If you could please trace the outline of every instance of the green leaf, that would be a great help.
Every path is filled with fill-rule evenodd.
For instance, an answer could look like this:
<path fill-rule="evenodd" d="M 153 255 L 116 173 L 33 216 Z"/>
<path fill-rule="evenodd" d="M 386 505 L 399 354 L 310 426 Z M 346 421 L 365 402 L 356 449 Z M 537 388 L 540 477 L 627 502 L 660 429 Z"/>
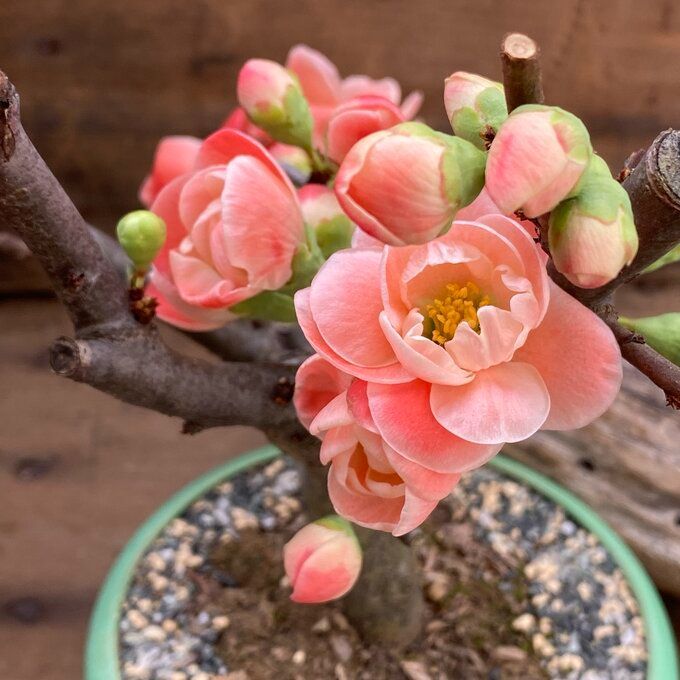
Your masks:
<path fill-rule="evenodd" d="M 296 314 L 293 299 L 290 295 L 277 291 L 265 291 L 253 297 L 231 307 L 230 311 L 242 317 L 273 321 L 288 322 L 296 322 Z"/>
<path fill-rule="evenodd" d="M 619 322 L 627 328 L 644 336 L 646 343 L 675 364 L 680 366 L 680 312 L 673 312 L 652 317 L 636 318 L 619 317 Z"/>
<path fill-rule="evenodd" d="M 642 273 L 649 273 L 657 270 L 667 265 L 680 261 L 680 244 L 679 244 L 646 268 Z"/>

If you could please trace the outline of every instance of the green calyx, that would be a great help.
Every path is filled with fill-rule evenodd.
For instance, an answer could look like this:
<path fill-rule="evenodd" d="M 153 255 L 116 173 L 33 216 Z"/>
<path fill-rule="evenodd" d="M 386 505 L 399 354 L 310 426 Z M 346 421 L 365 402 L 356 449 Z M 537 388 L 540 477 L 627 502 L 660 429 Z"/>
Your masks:
<path fill-rule="evenodd" d="M 358 540 L 350 522 L 337 515 L 329 515 L 314 521 L 313 523 L 318 525 L 335 531 L 339 531 L 356 540 L 358 545 Z"/>
<path fill-rule="evenodd" d="M 253 123 L 264 130 L 277 141 L 298 146 L 312 154 L 312 137 L 313 121 L 308 103 L 296 81 L 287 88 L 283 99 L 282 106 L 273 105 L 250 112 L 249 116 Z"/>
<path fill-rule="evenodd" d="M 317 224 L 314 229 L 317 243 L 321 252 L 326 259 L 335 252 L 350 247 L 354 226 L 350 219 L 344 215 L 338 215 L 330 219 L 324 220 Z"/>
<path fill-rule="evenodd" d="M 471 143 L 479 149 L 486 150 L 485 142 L 482 136 L 489 126 L 495 133 L 508 115 L 503 87 L 499 84 L 484 89 L 476 98 L 474 107 L 463 107 L 454 113 L 451 119 L 451 124 L 455 135 Z"/>
<path fill-rule="evenodd" d="M 633 319 L 624 317 L 618 319 L 621 324 L 631 330 L 644 336 L 646 343 L 676 365 L 680 365 L 680 312 L 673 312 L 651 317 Z"/>
<path fill-rule="evenodd" d="M 486 161 L 486 154 L 471 143 L 459 137 L 448 137 L 447 144 L 442 159 L 442 170 L 444 182 L 444 190 L 453 208 L 457 211 L 469 204 L 477 197 L 484 185 L 484 177 Z"/>
<path fill-rule="evenodd" d="M 164 244 L 166 237 L 166 224 L 158 215 L 146 210 L 137 210 L 127 214 L 120 219 L 116 228 L 116 233 L 118 241 L 138 271 L 146 271 Z"/>
<path fill-rule="evenodd" d="M 583 217 L 593 218 L 605 225 L 620 221 L 621 237 L 636 252 L 638 239 L 629 196 L 620 183 L 613 179 L 605 161 L 598 156 L 594 155 L 576 187 L 574 196 L 563 201 L 551 212 L 549 223 L 549 243 L 551 250 L 559 248 L 561 239 L 576 220 Z M 616 237 L 613 233 L 612 238 Z"/>

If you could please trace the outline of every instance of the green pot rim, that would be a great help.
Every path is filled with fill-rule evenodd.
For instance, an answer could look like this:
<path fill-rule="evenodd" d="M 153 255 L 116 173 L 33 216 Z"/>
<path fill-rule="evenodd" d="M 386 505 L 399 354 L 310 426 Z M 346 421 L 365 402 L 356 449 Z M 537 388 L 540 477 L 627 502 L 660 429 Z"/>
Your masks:
<path fill-rule="evenodd" d="M 281 453 L 274 446 L 266 446 L 246 453 L 204 474 L 181 489 L 155 511 L 138 529 L 123 549 L 109 572 L 97 598 L 90 621 L 84 659 L 85 680 L 121 680 L 118 650 L 119 633 L 118 629 L 120 609 L 136 566 L 147 547 L 170 521 L 184 511 L 188 505 L 217 484 L 249 468 L 270 461 Z M 647 680 L 679 680 L 677 655 L 674 635 L 665 609 L 658 592 L 641 563 L 614 530 L 588 506 L 567 490 L 543 475 L 516 461 L 501 455 L 494 458 L 489 464 L 500 471 L 523 482 L 562 507 L 581 526 L 595 534 L 625 575 L 639 605 L 644 623 L 648 656 Z"/>

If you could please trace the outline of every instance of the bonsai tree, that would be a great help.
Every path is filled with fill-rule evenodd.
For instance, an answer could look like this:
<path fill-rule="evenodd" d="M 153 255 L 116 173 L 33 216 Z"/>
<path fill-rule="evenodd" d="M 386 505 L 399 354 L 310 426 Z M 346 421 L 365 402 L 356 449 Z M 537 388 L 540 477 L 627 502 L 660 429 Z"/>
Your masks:
<path fill-rule="evenodd" d="M 241 71 L 237 87 L 240 106 L 207 140 L 176 136 L 162 140 L 139 196 L 148 209 L 128 214 L 118 224 L 119 246 L 86 224 L 34 148 L 20 123 L 18 96 L 8 78 L 0 72 L 0 224 L 16 231 L 43 265 L 74 324 L 75 338 L 58 338 L 51 347 L 51 365 L 57 374 L 88 384 L 126 402 L 182 419 L 185 434 L 228 425 L 253 425 L 305 467 L 307 511 L 316 519 L 286 545 L 284 561 L 297 602 L 318 602 L 346 595 L 347 613 L 364 637 L 399 647 L 419 634 L 423 603 L 416 560 L 399 537 L 419 525 L 465 473 L 492 458 L 505 443 L 521 441 L 541 429 L 577 429 L 604 413 L 620 389 L 622 356 L 664 391 L 669 406 L 679 408 L 678 323 L 674 315 L 619 324 L 611 294 L 660 260 L 680 259 L 680 132 L 663 131 L 647 150 L 632 154 L 618 180 L 594 152 L 585 125 L 569 112 L 544 104 L 536 45 L 523 34 L 510 34 L 502 43 L 503 84 L 458 71 L 445 80 L 444 101 L 454 134 L 441 133 L 413 120 L 421 100 L 417 92 L 402 100 L 397 82 L 355 76 L 343 80 L 325 57 L 301 45 L 292 50 L 285 65 L 253 59 Z M 223 361 L 211 363 L 178 355 L 160 337 L 154 317 L 187 331 Z"/>

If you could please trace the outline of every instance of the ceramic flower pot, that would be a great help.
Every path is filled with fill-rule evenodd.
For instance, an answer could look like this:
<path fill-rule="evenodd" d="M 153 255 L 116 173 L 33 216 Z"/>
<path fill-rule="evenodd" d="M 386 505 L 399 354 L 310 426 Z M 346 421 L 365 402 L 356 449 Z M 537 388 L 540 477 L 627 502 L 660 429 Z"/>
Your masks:
<path fill-rule="evenodd" d="M 193 503 L 212 489 L 234 476 L 272 461 L 280 454 L 274 447 L 265 447 L 245 454 L 203 475 L 176 493 L 145 521 L 126 545 L 108 574 L 95 605 L 90 624 L 85 655 L 85 680 L 121 680 L 119 645 L 121 610 L 137 566 L 151 544 L 170 522 L 179 516 Z M 614 531 L 593 511 L 564 488 L 525 466 L 503 456 L 499 456 L 490 462 L 491 472 L 496 472 L 550 501 L 560 508 L 573 524 L 593 534 L 623 575 L 636 602 L 643 625 L 647 659 L 646 666 L 647 680 L 678 680 L 678 664 L 673 633 L 666 613 L 655 586 L 638 560 Z"/>

